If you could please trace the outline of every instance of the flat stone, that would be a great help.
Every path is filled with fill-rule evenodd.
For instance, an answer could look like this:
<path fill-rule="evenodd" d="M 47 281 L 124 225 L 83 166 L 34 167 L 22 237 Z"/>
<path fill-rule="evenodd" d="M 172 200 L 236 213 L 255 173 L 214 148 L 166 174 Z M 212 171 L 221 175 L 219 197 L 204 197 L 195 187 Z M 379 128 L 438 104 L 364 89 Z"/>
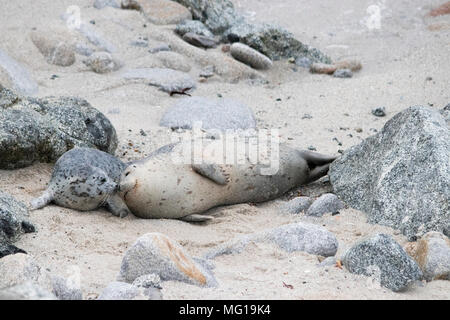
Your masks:
<path fill-rule="evenodd" d="M 351 247 L 343 256 L 342 261 L 346 269 L 353 273 L 372 277 L 383 286 L 393 291 L 403 291 L 412 283 L 422 278 L 422 273 L 416 263 L 403 249 L 399 244 L 389 236 L 384 234 L 378 234 L 370 238 L 362 240 Z"/>
<path fill-rule="evenodd" d="M 350 59 L 348 60 L 342 60 L 334 63 L 334 64 L 337 68 L 338 69 L 348 69 L 354 72 L 358 71 L 362 69 L 362 65 L 360 61 L 358 60 Z"/>
<path fill-rule="evenodd" d="M 217 46 L 217 42 L 214 38 L 196 34 L 188 32 L 188 33 L 184 34 L 183 36 L 183 40 L 194 46 L 202 48 L 214 48 Z"/>
<path fill-rule="evenodd" d="M 444 232 L 450 228 L 450 132 L 450 111 L 439 111 L 429 107 L 415 106 L 402 111 L 389 120 L 380 132 L 345 151 L 343 155 L 331 164 L 328 174 L 335 194 L 349 206 L 367 213 L 369 222 L 383 224 L 399 230 L 411 240 L 416 240 L 429 231 Z"/>
<path fill-rule="evenodd" d="M 201 286 L 215 286 L 217 284 L 212 273 L 194 260 L 190 256 L 181 246 L 164 235 L 159 233 L 149 233 L 139 238 L 127 251 L 123 259 L 118 280 L 131 283 L 141 276 L 149 274 L 157 274 L 163 281 L 172 280 L 180 281 Z"/>
<path fill-rule="evenodd" d="M 272 62 L 269 58 L 248 46 L 244 44 L 240 43 L 235 43 L 231 45 L 230 50 L 231 54 L 235 59 L 244 63 L 250 66 L 255 69 L 259 69 L 264 70 L 268 69 L 272 66 Z"/>
<path fill-rule="evenodd" d="M 160 122 L 161 126 L 169 127 L 173 129 L 181 128 L 186 129 L 191 129 L 196 122 L 201 122 L 202 129 L 216 129 L 223 130 L 232 129 L 234 130 L 255 128 L 256 122 L 252 110 L 239 102 L 229 99 L 219 98 L 221 99 L 213 99 L 201 97 L 192 97 L 178 100 L 173 106 L 167 109 Z"/>
<path fill-rule="evenodd" d="M 251 243 L 263 242 L 276 244 L 280 248 L 288 252 L 303 251 L 312 254 L 326 257 L 335 255 L 338 248 L 338 242 L 335 236 L 323 227 L 312 224 L 304 223 L 300 222 L 281 226 L 274 229 L 270 229 L 257 233 L 238 237 L 216 247 L 208 252 L 205 256 L 208 259 L 213 259 L 218 256 L 226 254 L 236 254 L 240 253 Z"/>
<path fill-rule="evenodd" d="M 192 90 L 196 88 L 196 83 L 189 74 L 179 71 L 166 68 L 143 68 L 139 69 L 130 69 L 123 72 L 122 76 L 127 79 L 144 79 L 148 80 L 150 85 L 155 86 L 166 92 L 170 93 L 175 92 L 184 92 L 188 90 Z"/>

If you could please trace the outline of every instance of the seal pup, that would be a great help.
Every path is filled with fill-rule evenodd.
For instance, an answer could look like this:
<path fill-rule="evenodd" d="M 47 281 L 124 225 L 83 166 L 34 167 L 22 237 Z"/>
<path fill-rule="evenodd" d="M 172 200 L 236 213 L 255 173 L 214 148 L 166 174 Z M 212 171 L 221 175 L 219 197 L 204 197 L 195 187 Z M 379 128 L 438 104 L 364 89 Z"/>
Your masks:
<path fill-rule="evenodd" d="M 122 172 L 127 165 L 115 157 L 105 152 L 90 148 L 74 148 L 61 156 L 56 163 L 53 169 L 51 179 L 45 192 L 39 197 L 32 200 L 30 204 L 32 210 L 41 208 L 52 202 L 60 206 L 83 211 L 87 211 L 96 209 L 102 206 L 106 206 L 113 215 L 118 216 L 122 218 L 128 215 L 129 210 L 117 192 L 119 180 Z"/>
<path fill-rule="evenodd" d="M 210 140 L 202 150 L 203 154 L 202 163 L 178 163 L 173 159 L 174 155 L 183 153 L 183 149 L 190 141 L 165 146 L 155 152 L 145 159 L 131 163 L 123 172 L 120 185 L 120 194 L 133 214 L 141 218 L 165 218 L 180 219 L 191 222 L 202 222 L 213 218 L 200 214 L 214 207 L 248 202 L 257 203 L 275 199 L 291 189 L 313 181 L 327 174 L 329 165 L 337 157 L 324 155 L 307 151 L 300 151 L 284 145 L 279 145 L 279 151 L 278 170 L 272 174 L 261 174 L 267 167 L 262 163 L 252 163 L 248 158 L 236 164 L 228 165 L 221 164 L 210 154 L 220 154 L 224 145 L 222 140 Z"/>

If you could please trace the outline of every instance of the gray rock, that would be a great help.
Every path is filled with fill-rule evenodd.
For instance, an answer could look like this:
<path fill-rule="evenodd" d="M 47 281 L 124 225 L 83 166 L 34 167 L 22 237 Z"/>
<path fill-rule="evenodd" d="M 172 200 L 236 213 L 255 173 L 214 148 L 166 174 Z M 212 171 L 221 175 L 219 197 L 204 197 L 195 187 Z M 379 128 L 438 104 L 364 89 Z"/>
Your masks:
<path fill-rule="evenodd" d="M 166 92 L 171 93 L 175 92 L 180 93 L 195 89 L 196 87 L 196 82 L 191 78 L 189 74 L 180 71 L 164 68 L 143 68 L 139 69 L 130 69 L 124 72 L 122 76 L 127 79 L 144 79 L 149 80 L 149 84 L 157 87 Z"/>
<path fill-rule="evenodd" d="M 201 21 L 197 20 L 185 20 L 176 26 L 175 31 L 178 35 L 182 36 L 187 33 L 191 33 L 204 36 L 211 38 L 215 37 L 212 33 Z"/>
<path fill-rule="evenodd" d="M 336 265 L 337 261 L 336 257 L 334 256 L 330 257 L 328 257 L 323 260 L 323 261 L 318 264 L 319 267 L 331 267 Z"/>
<path fill-rule="evenodd" d="M 344 204 L 340 201 L 336 195 L 329 193 L 324 194 L 314 201 L 307 211 L 306 210 L 306 215 L 311 216 L 315 216 L 319 217 L 324 215 L 326 213 L 335 213 L 344 208 Z"/>
<path fill-rule="evenodd" d="M 205 26 L 215 34 L 220 34 L 238 22 L 243 21 L 243 18 L 237 14 L 231 1 L 227 0 L 174 0 L 190 10 L 194 19 L 199 20 L 205 24 Z"/>
<path fill-rule="evenodd" d="M 0 169 L 14 169 L 28 166 L 37 161 L 46 162 L 54 162 L 64 153 L 76 146 L 96 148 L 109 153 L 114 153 L 117 146 L 117 140 L 116 131 L 108 119 L 85 100 L 73 97 L 62 97 L 28 98 L 24 97 L 17 100 L 14 104 L 0 107 Z M 0 95 L 9 94 L 7 89 L 0 89 Z"/>
<path fill-rule="evenodd" d="M 120 8 L 120 6 L 117 0 L 95 0 L 94 5 L 95 8 L 98 9 L 102 9 L 107 6 L 115 8 Z"/>
<path fill-rule="evenodd" d="M 352 246 L 344 255 L 342 259 L 344 266 L 352 273 L 364 275 L 374 278 L 383 286 L 393 291 L 400 291 L 404 290 L 412 283 L 422 278 L 422 273 L 417 265 L 398 243 L 389 236 L 384 234 L 378 234 L 370 238 L 363 240 Z"/>
<path fill-rule="evenodd" d="M 240 42 L 249 46 L 273 60 L 279 60 L 280 58 L 301 57 L 307 57 L 313 62 L 331 63 L 331 59 L 318 50 L 302 43 L 296 39 L 294 37 L 290 32 L 278 26 L 267 24 L 254 25 L 246 23 L 239 23 L 234 25 L 224 33 L 224 39 L 235 38 L 235 42 Z"/>
<path fill-rule="evenodd" d="M 57 298 L 61 300 L 82 300 L 82 294 L 80 288 L 73 285 L 65 279 L 57 276 L 53 276 L 50 272 L 38 265 L 34 259 L 29 255 L 18 253 L 19 254 L 9 255 L 1 259 L 0 260 L 0 274 L 3 274 L 0 278 L 0 289 L 25 284 L 29 282 L 42 288 L 52 293 Z"/>
<path fill-rule="evenodd" d="M 217 283 L 211 271 L 191 258 L 187 252 L 177 243 L 160 233 L 149 233 L 139 238 L 127 251 L 123 259 L 118 280 L 130 283 L 134 282 L 139 277 L 150 274 L 156 274 L 164 281 L 171 280 L 180 281 L 201 286 L 216 286 Z"/>
<path fill-rule="evenodd" d="M 310 59 L 306 57 L 297 57 L 295 60 L 295 64 L 298 66 L 309 69 L 312 63 L 311 59 Z"/>
<path fill-rule="evenodd" d="M 212 259 L 218 256 L 226 254 L 234 254 L 241 253 L 251 242 L 260 242 L 273 243 L 277 245 L 282 249 L 288 252 L 303 251 L 312 254 L 326 257 L 335 255 L 338 248 L 338 242 L 335 236 L 323 227 L 312 224 L 302 223 L 294 223 L 267 230 L 262 232 L 249 235 L 242 236 L 225 243 L 209 251 L 205 256 L 208 259 Z"/>
<path fill-rule="evenodd" d="M 385 107 L 378 107 L 372 110 L 372 114 L 378 117 L 382 117 L 386 116 Z M 337 71 L 339 71 L 338 69 Z"/>
<path fill-rule="evenodd" d="M 303 251 L 308 253 L 326 257 L 335 255 L 338 248 L 338 241 L 334 235 L 323 227 L 312 224 L 302 223 L 295 223 L 275 228 L 265 236 L 270 242 L 276 243 L 279 247 L 288 252 Z"/>
<path fill-rule="evenodd" d="M 246 64 L 250 66 L 255 69 L 259 69 L 264 70 L 268 69 L 272 66 L 272 62 L 269 58 L 248 46 L 244 44 L 240 43 L 235 43 L 231 45 L 230 52 L 233 58 Z"/>
<path fill-rule="evenodd" d="M 217 46 L 217 42 L 214 38 L 196 34 L 194 33 L 187 33 L 182 36 L 183 40 L 194 46 L 207 49 L 208 48 L 214 48 Z"/>
<path fill-rule="evenodd" d="M 213 99 L 201 97 L 193 97 L 180 100 L 167 110 L 160 121 L 160 125 L 174 129 L 180 128 L 185 129 L 191 129 L 196 122 L 201 122 L 202 129 L 217 129 L 221 130 L 234 129 L 233 130 L 255 128 L 256 122 L 253 113 L 247 106 L 233 100 L 221 98 L 222 99 Z"/>
<path fill-rule="evenodd" d="M 132 284 L 137 287 L 149 288 L 153 288 L 162 289 L 161 285 L 161 281 L 160 277 L 156 274 L 148 274 L 139 277 L 134 280 Z"/>
<path fill-rule="evenodd" d="M 18 240 L 23 233 L 35 232 L 35 228 L 28 220 L 29 213 L 27 207 L 23 203 L 18 201 L 11 196 L 1 191 L 0 192 L 0 258 L 1 258 L 7 255 L 23 252 L 22 253 L 26 252 L 12 245 L 12 243 Z"/>
<path fill-rule="evenodd" d="M 0 300 L 58 300 L 52 293 L 45 289 L 44 289 L 30 281 L 21 284 L 2 289 L 0 289 Z"/>
<path fill-rule="evenodd" d="M 333 73 L 333 77 L 340 78 L 351 78 L 353 76 L 353 72 L 349 69 L 338 69 Z"/>
<path fill-rule="evenodd" d="M 79 287 L 71 285 L 71 283 L 65 279 L 61 277 L 57 276 L 53 276 L 52 279 L 53 294 L 60 300 L 81 300 L 83 299 L 81 290 Z"/>
<path fill-rule="evenodd" d="M 149 300 L 149 297 L 144 294 L 145 289 L 137 287 L 128 283 L 122 282 L 111 282 L 102 292 L 98 298 L 98 300 Z"/>
<path fill-rule="evenodd" d="M 38 90 L 38 86 L 36 82 L 32 78 L 30 73 L 20 64 L 12 58 L 5 52 L 0 49 L 0 74 L 4 70 L 8 76 L 13 86 L 13 89 L 18 91 L 19 93 L 27 95 L 32 95 L 37 94 Z M 0 90 L 2 89 L 0 85 Z"/>
<path fill-rule="evenodd" d="M 92 69 L 94 72 L 102 74 L 112 72 L 118 70 L 122 64 L 117 60 L 108 52 L 94 52 L 83 61 L 84 64 Z"/>
<path fill-rule="evenodd" d="M 310 207 L 313 202 L 312 198 L 306 197 L 297 197 L 287 202 L 283 207 L 283 211 L 285 211 L 291 214 L 298 214 L 305 211 Z"/>
<path fill-rule="evenodd" d="M 56 32 L 49 32 L 45 33 L 33 31 L 30 36 L 32 41 L 45 58 L 48 63 L 51 64 L 61 66 L 68 66 L 72 65 L 75 61 L 75 49 L 74 45 L 70 43 L 67 39 L 69 36 L 65 34 L 59 34 Z"/>
<path fill-rule="evenodd" d="M 133 46 L 145 48 L 149 46 L 149 42 L 147 37 L 138 37 L 138 39 L 131 42 L 130 44 Z"/>
<path fill-rule="evenodd" d="M 411 256 L 418 264 L 422 271 L 426 280 L 430 281 L 439 279 L 444 280 L 450 280 L 450 239 L 439 232 L 432 231 L 423 236 L 416 244 L 414 250 L 408 252 Z"/>
<path fill-rule="evenodd" d="M 334 191 L 347 205 L 367 213 L 369 222 L 382 224 L 398 229 L 412 241 L 430 231 L 442 232 L 450 227 L 450 133 L 448 121 L 450 116 L 431 108 L 417 106 L 406 109 L 388 121 L 380 132 L 346 151 L 342 156 L 332 163 L 328 174 Z"/>

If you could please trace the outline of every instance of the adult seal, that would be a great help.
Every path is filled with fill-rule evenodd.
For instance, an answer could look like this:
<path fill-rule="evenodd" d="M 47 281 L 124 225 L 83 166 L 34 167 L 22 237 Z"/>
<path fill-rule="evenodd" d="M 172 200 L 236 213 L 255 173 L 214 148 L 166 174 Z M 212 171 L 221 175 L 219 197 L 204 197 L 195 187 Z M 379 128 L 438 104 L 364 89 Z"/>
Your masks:
<path fill-rule="evenodd" d="M 107 207 L 112 214 L 121 218 L 128 215 L 129 210 L 117 192 L 121 174 L 126 167 L 126 164 L 110 154 L 91 148 L 74 148 L 61 156 L 55 164 L 50 181 L 46 190 L 40 197 L 31 201 L 31 209 L 38 209 L 43 207 L 52 202 L 60 206 L 83 211 L 93 210 L 103 206 Z"/>
<path fill-rule="evenodd" d="M 133 214 L 141 218 L 165 218 L 180 219 L 192 222 L 199 222 L 213 219 L 209 216 L 200 214 L 214 207 L 249 202 L 256 203 L 275 199 L 291 189 L 313 181 L 327 174 L 329 165 L 337 157 L 324 155 L 307 151 L 300 151 L 284 145 L 279 145 L 279 160 L 277 160 L 278 170 L 267 175 L 267 162 L 262 161 L 255 163 L 247 157 L 231 165 L 221 164 L 220 157 L 215 157 L 223 151 L 224 145 L 223 140 L 212 140 L 201 146 L 202 163 L 190 163 L 175 161 L 187 145 L 192 145 L 190 141 L 165 146 L 144 159 L 130 164 L 123 172 L 120 187 L 120 194 Z"/>

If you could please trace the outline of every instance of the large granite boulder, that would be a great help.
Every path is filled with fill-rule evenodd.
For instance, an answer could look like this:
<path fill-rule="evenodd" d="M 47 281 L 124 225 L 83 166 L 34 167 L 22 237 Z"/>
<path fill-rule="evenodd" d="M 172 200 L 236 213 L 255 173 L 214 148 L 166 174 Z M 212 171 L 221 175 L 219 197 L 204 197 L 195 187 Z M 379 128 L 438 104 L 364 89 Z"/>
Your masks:
<path fill-rule="evenodd" d="M 107 118 L 100 112 L 89 104 L 86 100 L 74 97 L 48 97 L 42 98 L 20 97 L 8 89 L 0 88 L 0 169 L 14 169 L 28 166 L 37 161 L 46 162 L 54 162 L 64 153 L 76 146 L 95 148 L 113 154 L 117 146 L 117 138 L 115 129 Z"/>
<path fill-rule="evenodd" d="M 430 231 L 438 231 L 448 235 L 450 228 L 450 135 L 449 125 L 450 111 L 443 110 L 440 112 L 433 108 L 417 106 L 402 111 L 387 122 L 382 131 L 348 150 L 330 166 L 329 177 L 335 193 L 350 206 L 368 214 L 369 222 L 383 224 L 400 230 L 412 241 Z"/>

